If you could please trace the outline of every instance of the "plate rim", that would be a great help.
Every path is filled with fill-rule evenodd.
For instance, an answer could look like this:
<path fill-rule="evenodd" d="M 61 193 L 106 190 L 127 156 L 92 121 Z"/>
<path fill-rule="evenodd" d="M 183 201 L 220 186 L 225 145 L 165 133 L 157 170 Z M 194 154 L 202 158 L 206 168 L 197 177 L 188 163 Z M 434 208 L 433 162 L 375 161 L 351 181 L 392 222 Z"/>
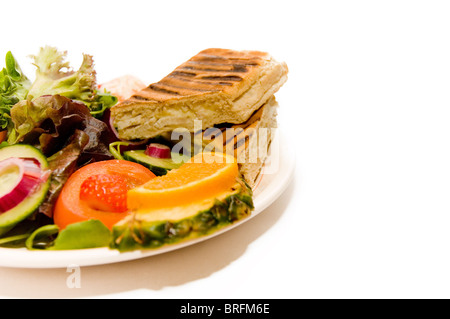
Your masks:
<path fill-rule="evenodd" d="M 159 255 L 168 252 L 176 250 L 199 243 L 220 235 L 228 231 L 245 223 L 261 213 L 281 196 L 293 180 L 295 167 L 295 154 L 288 145 L 289 145 L 285 135 L 278 128 L 274 140 L 278 139 L 279 143 L 279 169 L 274 177 L 275 185 L 273 182 L 265 187 L 254 199 L 255 205 L 255 209 L 250 216 L 218 230 L 208 235 L 185 241 L 176 244 L 166 245 L 156 249 L 138 250 L 123 252 L 106 247 L 86 249 L 57 251 L 31 251 L 24 248 L 4 248 L 0 247 L 0 267 L 39 269 L 64 268 L 72 266 L 96 266 L 128 261 Z M 263 174 L 260 178 L 261 179 L 268 175 Z M 271 190 L 272 194 L 266 194 Z"/>

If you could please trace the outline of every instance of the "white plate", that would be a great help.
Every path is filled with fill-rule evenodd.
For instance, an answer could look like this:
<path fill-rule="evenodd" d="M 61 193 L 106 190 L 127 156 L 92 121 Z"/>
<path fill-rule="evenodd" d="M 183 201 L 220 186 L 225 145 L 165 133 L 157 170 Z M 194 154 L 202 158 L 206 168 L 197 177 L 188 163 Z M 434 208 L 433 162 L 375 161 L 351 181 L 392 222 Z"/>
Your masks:
<path fill-rule="evenodd" d="M 263 169 L 262 174 L 254 190 L 254 201 L 255 209 L 249 217 L 219 230 L 212 234 L 177 244 L 168 245 L 157 249 L 139 250 L 128 252 L 122 252 L 105 248 L 58 251 L 31 251 L 24 249 L 0 248 L 0 266 L 6 267 L 27 268 L 63 268 L 73 265 L 82 266 L 99 265 L 132 260 L 160 254 L 182 248 L 208 239 L 223 233 L 248 221 L 253 217 L 259 214 L 271 204 L 282 194 L 289 184 L 293 175 L 295 164 L 294 154 L 288 144 L 284 136 L 277 129 L 277 133 L 271 145 L 271 153 L 267 162 Z"/>

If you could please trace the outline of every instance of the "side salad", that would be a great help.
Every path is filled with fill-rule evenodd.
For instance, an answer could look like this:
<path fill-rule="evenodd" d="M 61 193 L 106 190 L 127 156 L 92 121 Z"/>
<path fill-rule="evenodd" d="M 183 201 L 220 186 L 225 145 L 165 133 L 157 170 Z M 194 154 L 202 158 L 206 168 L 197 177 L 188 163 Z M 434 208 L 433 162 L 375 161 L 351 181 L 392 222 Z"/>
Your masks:
<path fill-rule="evenodd" d="M 31 56 L 36 69 L 35 80 L 31 81 L 22 71 L 18 63 L 11 52 L 6 53 L 5 66 L 0 73 L 0 214 L 0 246 L 19 247 L 25 246 L 31 249 L 46 247 L 83 248 L 104 244 L 104 240 L 99 242 L 95 239 L 106 233 L 105 226 L 97 221 L 85 223 L 81 230 L 85 234 L 93 232 L 97 235 L 75 236 L 77 242 L 69 243 L 62 235 L 54 244 L 53 239 L 59 231 L 53 220 L 54 206 L 63 186 L 75 171 L 90 163 L 115 159 L 108 146 L 115 141 L 106 119 L 108 109 L 117 103 L 117 97 L 106 91 L 98 89 L 93 57 L 83 53 L 83 60 L 78 70 L 73 70 L 66 58 L 68 52 L 62 52 L 53 47 L 47 46 L 40 49 L 37 55 Z M 79 238 L 89 238 L 91 244 L 81 243 Z M 43 228 L 37 233 L 33 234 L 38 228 Z"/>
<path fill-rule="evenodd" d="M 47 46 L 40 49 L 37 55 L 31 56 L 36 69 L 34 82 L 25 75 L 11 52 L 6 53 L 5 66 L 0 73 L 0 179 L 1 183 L 0 200 L 0 245 L 20 246 L 24 244 L 22 239 L 30 237 L 31 231 L 52 222 L 54 205 L 63 185 L 74 171 L 89 163 L 113 158 L 108 146 L 109 131 L 108 126 L 102 119 L 109 108 L 119 100 L 109 92 L 98 90 L 93 57 L 83 53 L 83 60 L 78 70 L 74 71 L 66 60 L 67 52 L 62 52 L 53 47 Z"/>

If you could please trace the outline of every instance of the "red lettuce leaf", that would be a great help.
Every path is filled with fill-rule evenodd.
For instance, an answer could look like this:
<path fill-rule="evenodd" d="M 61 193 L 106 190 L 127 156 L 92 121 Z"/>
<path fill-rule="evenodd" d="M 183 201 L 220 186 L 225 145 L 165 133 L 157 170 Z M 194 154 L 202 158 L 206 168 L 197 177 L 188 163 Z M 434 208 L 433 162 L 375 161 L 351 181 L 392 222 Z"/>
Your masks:
<path fill-rule="evenodd" d="M 46 198 L 39 208 L 39 212 L 51 217 L 53 216 L 53 208 L 60 193 L 64 185 L 68 179 L 75 171 L 78 167 L 78 162 L 83 150 L 89 142 L 89 138 L 87 134 L 80 130 L 76 130 L 72 136 L 67 146 L 62 149 L 48 158 L 49 168 L 52 172 L 49 189 Z"/>

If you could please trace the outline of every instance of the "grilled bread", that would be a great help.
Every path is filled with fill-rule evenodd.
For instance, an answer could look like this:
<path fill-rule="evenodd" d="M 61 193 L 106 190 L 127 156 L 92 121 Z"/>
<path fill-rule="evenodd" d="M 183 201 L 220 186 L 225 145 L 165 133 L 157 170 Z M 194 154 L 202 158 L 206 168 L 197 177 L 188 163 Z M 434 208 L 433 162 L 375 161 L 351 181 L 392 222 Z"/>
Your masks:
<path fill-rule="evenodd" d="M 240 172 L 247 183 L 252 187 L 254 187 L 263 165 L 267 157 L 270 144 L 271 144 L 274 132 L 272 129 L 277 128 L 277 112 L 278 104 L 273 95 L 261 108 L 254 112 L 246 122 L 234 125 L 230 124 L 219 125 L 214 128 L 209 128 L 203 132 L 202 136 L 203 144 L 206 148 L 220 149 L 235 157 L 238 163 Z"/>
<path fill-rule="evenodd" d="M 266 161 L 271 143 L 273 138 L 274 131 L 273 129 L 277 128 L 277 112 L 278 104 L 273 96 L 261 109 L 260 117 L 256 119 L 254 123 L 250 125 L 251 131 L 247 132 L 248 128 L 244 128 L 245 144 L 241 145 L 237 144 L 239 151 L 237 157 L 240 172 L 244 178 L 251 187 L 254 187 L 263 165 Z"/>
<path fill-rule="evenodd" d="M 286 64 L 275 61 L 269 54 L 257 51 L 236 51 L 224 49 L 206 49 L 178 67 L 171 73 L 158 82 L 150 85 L 112 108 L 111 113 L 113 123 L 121 138 L 130 140 L 151 138 L 181 127 L 193 131 L 194 127 L 194 120 L 201 120 L 204 129 L 222 123 L 228 123 L 237 124 L 245 122 L 286 82 L 288 70 Z"/>

